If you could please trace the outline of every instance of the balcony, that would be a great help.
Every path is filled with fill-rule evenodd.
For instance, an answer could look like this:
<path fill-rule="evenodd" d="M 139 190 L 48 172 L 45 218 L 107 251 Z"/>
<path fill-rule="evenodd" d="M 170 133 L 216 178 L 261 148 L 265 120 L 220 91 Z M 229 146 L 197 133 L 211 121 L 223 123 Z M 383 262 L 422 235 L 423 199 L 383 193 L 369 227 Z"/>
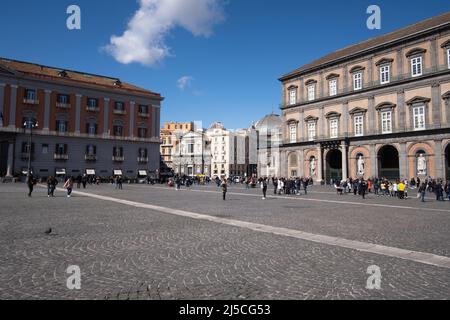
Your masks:
<path fill-rule="evenodd" d="M 96 106 L 87 106 L 86 109 L 88 112 L 99 112 L 100 110 L 100 108 Z"/>
<path fill-rule="evenodd" d="M 140 113 L 142 112 L 138 113 L 138 116 L 142 118 L 150 118 L 150 114 L 148 113 Z"/>
<path fill-rule="evenodd" d="M 96 155 L 94 155 L 86 154 L 85 157 L 85 161 L 92 162 L 98 161 L 96 160 L 98 159 Z"/>
<path fill-rule="evenodd" d="M 32 99 L 24 98 L 23 103 L 29 105 L 39 105 L 39 100 L 35 99 Z"/>
<path fill-rule="evenodd" d="M 54 154 L 54 160 L 61 161 L 65 161 L 69 160 L 69 155 L 67 154 Z"/>
<path fill-rule="evenodd" d="M 118 115 L 125 115 L 128 113 L 124 110 L 113 110 L 113 114 Z"/>
<path fill-rule="evenodd" d="M 57 102 L 56 105 L 57 108 L 64 109 L 70 109 L 71 107 L 72 106 L 68 103 L 65 103 Z"/>
<path fill-rule="evenodd" d="M 147 163 L 149 162 L 149 158 L 147 157 L 138 157 L 137 159 L 138 163 Z"/>
<path fill-rule="evenodd" d="M 112 159 L 112 161 L 117 162 L 123 162 L 125 161 L 125 157 L 123 156 L 113 156 Z"/>

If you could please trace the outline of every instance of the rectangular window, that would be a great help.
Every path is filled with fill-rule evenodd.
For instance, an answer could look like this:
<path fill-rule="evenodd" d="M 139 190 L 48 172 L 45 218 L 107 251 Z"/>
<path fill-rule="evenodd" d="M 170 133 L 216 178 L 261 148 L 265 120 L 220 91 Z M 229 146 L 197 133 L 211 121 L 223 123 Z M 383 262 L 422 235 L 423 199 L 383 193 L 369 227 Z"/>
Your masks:
<path fill-rule="evenodd" d="M 309 122 L 308 125 L 308 137 L 309 141 L 314 141 L 316 137 L 316 123 L 314 122 Z"/>
<path fill-rule="evenodd" d="M 292 124 L 289 126 L 290 136 L 290 143 L 296 143 L 297 141 L 297 126 L 296 124 Z"/>
<path fill-rule="evenodd" d="M 119 136 L 119 137 L 123 135 L 123 127 L 121 126 L 114 126 L 113 129 L 114 136 Z"/>
<path fill-rule="evenodd" d="M 65 144 L 57 144 L 55 149 L 55 153 L 58 155 L 66 155 L 67 153 L 67 145 Z"/>
<path fill-rule="evenodd" d="M 67 95 L 63 95 L 59 94 L 57 98 L 57 102 L 61 104 L 68 104 L 69 102 L 69 96 Z"/>
<path fill-rule="evenodd" d="M 447 57 L 448 67 L 450 70 L 450 49 L 447 49 Z"/>
<path fill-rule="evenodd" d="M 116 102 L 115 105 L 115 110 L 118 111 L 124 111 L 125 109 L 124 103 L 120 102 Z"/>
<path fill-rule="evenodd" d="M 194 144 L 188 144 L 188 152 L 189 154 L 193 154 L 194 152 Z"/>
<path fill-rule="evenodd" d="M 315 85 L 310 85 L 307 87 L 308 97 L 308 101 L 311 101 L 315 99 Z"/>
<path fill-rule="evenodd" d="M 390 82 L 390 67 L 389 65 L 385 65 L 380 67 L 380 83 L 382 84 L 386 84 Z"/>
<path fill-rule="evenodd" d="M 420 106 L 418 107 L 414 107 L 413 110 L 414 126 L 414 130 L 418 131 L 419 130 L 424 130 L 425 128 L 425 108 L 424 106 Z"/>
<path fill-rule="evenodd" d="M 355 136 L 363 136 L 364 132 L 364 125 L 363 120 L 364 122 L 364 117 L 361 115 L 354 117 L 354 126 Z"/>
<path fill-rule="evenodd" d="M 94 98 L 90 98 L 87 100 L 88 106 L 88 107 L 93 108 L 97 108 L 98 104 L 98 100 Z"/>
<path fill-rule="evenodd" d="M 146 105 L 140 105 L 139 108 L 139 113 L 142 114 L 148 114 L 148 106 Z"/>
<path fill-rule="evenodd" d="M 414 77 L 421 76 L 423 72 L 423 68 L 422 63 L 423 60 L 422 57 L 416 57 L 411 59 L 411 69 L 412 77 Z"/>
<path fill-rule="evenodd" d="M 330 138 L 338 138 L 338 119 L 331 119 L 330 122 Z"/>
<path fill-rule="evenodd" d="M 354 90 L 361 90 L 362 88 L 362 73 L 360 72 L 358 73 L 353 74 L 353 84 Z"/>
<path fill-rule="evenodd" d="M 58 120 L 56 123 L 56 127 L 58 132 L 61 133 L 66 133 L 67 131 L 67 126 L 68 122 L 63 120 Z"/>
<path fill-rule="evenodd" d="M 296 94 L 296 90 L 295 89 L 291 89 L 290 91 L 289 89 L 289 104 L 292 105 L 296 104 L 297 100 Z"/>
<path fill-rule="evenodd" d="M 49 145 L 47 144 L 43 144 L 42 147 L 42 154 L 48 154 L 49 149 Z"/>
<path fill-rule="evenodd" d="M 25 93 L 25 98 L 28 100 L 36 100 L 36 90 L 32 89 L 27 89 Z"/>
<path fill-rule="evenodd" d="M 334 96 L 337 95 L 337 79 L 333 79 L 329 81 L 329 94 L 330 96 Z"/>
<path fill-rule="evenodd" d="M 139 128 L 138 131 L 138 137 L 141 138 L 147 138 L 147 129 L 145 128 Z"/>
<path fill-rule="evenodd" d="M 385 134 L 392 133 L 392 111 L 386 111 L 381 113 L 382 129 L 382 133 Z"/>

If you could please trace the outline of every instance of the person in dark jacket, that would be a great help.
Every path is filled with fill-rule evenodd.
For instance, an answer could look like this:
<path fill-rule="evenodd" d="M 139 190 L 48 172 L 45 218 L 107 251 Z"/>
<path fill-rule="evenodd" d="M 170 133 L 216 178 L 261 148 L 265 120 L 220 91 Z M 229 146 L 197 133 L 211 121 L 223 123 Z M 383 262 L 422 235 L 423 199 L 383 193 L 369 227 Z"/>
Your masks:
<path fill-rule="evenodd" d="M 36 181 L 32 173 L 30 173 L 27 177 L 27 181 L 26 181 L 28 188 L 29 192 L 28 193 L 28 197 L 32 197 L 32 193 L 34 188 L 34 186 L 36 183 Z"/>
<path fill-rule="evenodd" d="M 359 183 L 358 184 L 358 193 L 363 197 L 361 198 L 365 199 L 365 197 L 367 190 L 367 184 L 365 180 L 361 179 Z"/>
<path fill-rule="evenodd" d="M 223 195 L 223 199 L 225 202 L 226 198 L 227 191 L 228 189 L 227 180 L 224 178 L 222 181 L 221 186 Z"/>
<path fill-rule="evenodd" d="M 50 176 L 49 178 L 48 176 L 47 183 L 48 193 L 48 197 L 54 197 L 54 191 L 55 193 L 56 186 L 58 183 L 56 179 L 52 176 Z"/>

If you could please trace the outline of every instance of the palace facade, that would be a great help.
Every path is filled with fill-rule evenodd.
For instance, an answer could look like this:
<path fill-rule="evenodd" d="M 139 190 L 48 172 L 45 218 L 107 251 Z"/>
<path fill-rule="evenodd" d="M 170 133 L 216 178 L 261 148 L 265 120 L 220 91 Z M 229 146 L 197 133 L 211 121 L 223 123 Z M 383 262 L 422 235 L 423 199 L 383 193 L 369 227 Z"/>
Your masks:
<path fill-rule="evenodd" d="M 158 174 L 160 163 L 160 110 L 163 99 L 161 95 L 120 81 L 119 79 L 18 61 L 0 58 L 0 176 L 19 176 L 27 173 L 31 155 L 31 170 L 36 177 L 77 175 L 84 174 L 106 177 L 113 175 L 121 175 L 132 178 Z M 33 138 L 30 145 L 30 133 Z"/>
<path fill-rule="evenodd" d="M 281 148 L 281 175 L 286 176 L 309 176 L 320 182 L 329 183 L 340 179 L 385 177 L 391 179 L 419 177 L 450 178 L 450 12 L 399 30 L 346 48 L 327 55 L 280 78 L 282 89 L 283 142 Z"/>

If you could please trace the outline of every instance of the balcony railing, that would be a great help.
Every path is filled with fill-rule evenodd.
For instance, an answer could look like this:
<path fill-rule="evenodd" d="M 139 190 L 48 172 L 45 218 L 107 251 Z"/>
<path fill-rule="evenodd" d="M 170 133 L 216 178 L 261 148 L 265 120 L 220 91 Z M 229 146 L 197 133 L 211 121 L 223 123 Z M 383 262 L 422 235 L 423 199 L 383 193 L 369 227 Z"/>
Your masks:
<path fill-rule="evenodd" d="M 86 109 L 88 112 L 99 112 L 100 110 L 100 108 L 96 106 L 87 106 Z"/>
<path fill-rule="evenodd" d="M 70 109 L 71 107 L 72 106 L 68 103 L 65 103 L 57 102 L 56 105 L 57 108 L 64 109 Z"/>
<path fill-rule="evenodd" d="M 123 162 L 125 161 L 125 157 L 123 156 L 112 156 L 112 161 L 117 162 Z"/>
<path fill-rule="evenodd" d="M 148 157 L 138 157 L 137 159 L 138 163 L 148 163 L 149 159 Z"/>
<path fill-rule="evenodd" d="M 64 161 L 69 159 L 69 155 L 67 154 L 54 154 L 54 160 L 64 160 Z"/>
<path fill-rule="evenodd" d="M 39 100 L 35 99 L 32 99 L 24 98 L 23 102 L 24 104 L 33 105 L 37 105 L 39 104 Z"/>
<path fill-rule="evenodd" d="M 138 113 L 138 116 L 142 118 L 149 118 L 150 116 L 150 114 L 148 113 L 140 113 L 142 112 Z"/>
<path fill-rule="evenodd" d="M 96 159 L 98 159 L 96 155 L 92 155 L 86 154 L 85 156 L 85 160 L 87 161 L 94 162 L 98 160 Z"/>
<path fill-rule="evenodd" d="M 113 110 L 113 114 L 118 115 L 125 115 L 128 113 L 124 110 Z"/>

